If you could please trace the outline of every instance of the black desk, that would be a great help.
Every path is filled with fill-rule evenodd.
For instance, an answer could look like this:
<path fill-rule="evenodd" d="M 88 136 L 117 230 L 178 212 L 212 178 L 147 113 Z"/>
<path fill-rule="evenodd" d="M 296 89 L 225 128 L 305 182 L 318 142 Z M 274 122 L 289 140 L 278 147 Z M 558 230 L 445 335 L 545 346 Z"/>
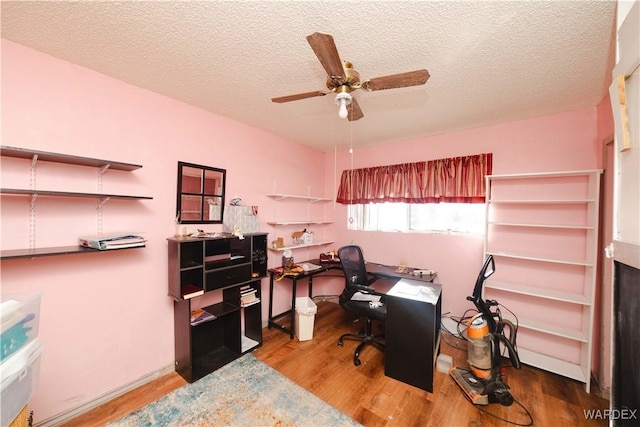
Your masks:
<path fill-rule="evenodd" d="M 269 294 L 268 328 L 275 327 L 290 335 L 290 339 L 293 339 L 295 327 L 295 303 L 298 280 L 308 279 L 308 297 L 313 298 L 313 278 L 329 271 L 334 270 L 340 275 L 342 275 L 341 263 L 322 263 L 317 259 L 300 262 L 300 264 L 308 263 L 320 266 L 320 268 L 295 275 L 287 275 L 280 279 L 276 279 L 282 272 L 282 268 L 273 268 L 268 270 L 270 279 Z M 437 274 L 416 276 L 410 273 L 415 269 L 409 268 L 407 273 L 400 273 L 396 271 L 397 267 L 388 266 L 375 263 L 366 263 L 367 273 L 378 278 L 398 280 L 403 278 L 425 282 L 432 282 Z M 286 280 L 291 282 L 292 289 L 291 298 L 291 309 L 275 315 L 273 313 L 274 281 Z M 290 321 L 290 327 L 284 326 L 276 321 L 284 316 L 288 316 Z M 388 289 L 378 289 L 375 282 L 371 285 L 379 292 L 386 293 Z"/>
<path fill-rule="evenodd" d="M 429 392 L 433 392 L 433 373 L 440 346 L 441 304 L 441 285 L 408 279 L 402 279 L 396 283 L 390 291 L 386 293 L 386 301 L 387 309 L 385 325 L 385 375 Z"/>
<path fill-rule="evenodd" d="M 291 340 L 294 336 L 295 324 L 296 293 L 298 280 L 308 279 L 308 295 L 311 299 L 313 295 L 313 277 L 331 270 L 336 270 L 341 271 L 341 265 L 338 263 L 322 263 L 318 260 L 304 261 L 321 267 L 312 271 L 304 272 L 296 275 L 286 276 L 276 280 L 286 280 L 291 281 L 292 291 L 291 309 L 273 316 L 273 306 L 274 284 L 276 277 L 281 274 L 281 268 L 273 268 L 268 270 L 270 279 L 269 291 L 268 328 L 275 327 L 284 332 L 289 333 Z M 275 320 L 288 315 L 291 323 L 289 328 L 280 324 Z"/>
<path fill-rule="evenodd" d="M 382 279 L 397 280 L 391 287 L 375 282 L 370 285 L 379 292 L 386 294 L 387 311 L 385 325 L 385 375 L 433 393 L 433 375 L 436 359 L 439 353 L 441 316 L 441 285 L 432 283 L 437 274 L 417 276 L 410 273 L 414 269 L 409 269 L 409 273 L 398 273 L 395 267 L 386 266 L 375 263 L 367 263 L 367 273 Z M 312 271 L 303 272 L 294 276 L 284 276 L 281 280 L 291 281 L 292 289 L 292 309 L 273 316 L 273 300 L 274 282 L 282 269 L 275 268 L 269 270 L 270 280 L 270 291 L 268 328 L 275 327 L 286 333 L 293 339 L 295 327 L 295 303 L 297 284 L 299 280 L 308 279 L 308 296 L 313 297 L 313 278 L 333 270 L 342 276 L 342 269 L 340 263 L 321 263 L 317 260 L 304 261 L 322 267 Z M 290 329 L 282 325 L 275 320 L 288 315 L 290 319 Z"/>

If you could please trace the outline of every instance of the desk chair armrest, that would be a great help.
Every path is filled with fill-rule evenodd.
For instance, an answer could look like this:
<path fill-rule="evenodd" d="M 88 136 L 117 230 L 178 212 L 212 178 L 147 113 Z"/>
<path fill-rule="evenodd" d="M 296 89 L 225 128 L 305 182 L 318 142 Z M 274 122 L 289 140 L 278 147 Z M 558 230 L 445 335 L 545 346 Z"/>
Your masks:
<path fill-rule="evenodd" d="M 381 293 L 377 291 L 373 288 L 369 286 L 360 284 L 351 284 L 350 283 L 349 288 L 350 289 L 357 292 L 358 291 L 365 294 L 377 295 L 381 296 L 385 296 L 385 293 Z"/>

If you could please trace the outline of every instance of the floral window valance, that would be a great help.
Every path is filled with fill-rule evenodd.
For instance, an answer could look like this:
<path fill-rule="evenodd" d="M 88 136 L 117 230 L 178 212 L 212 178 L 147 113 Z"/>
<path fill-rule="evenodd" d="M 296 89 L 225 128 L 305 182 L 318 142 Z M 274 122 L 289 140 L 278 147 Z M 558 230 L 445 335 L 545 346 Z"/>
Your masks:
<path fill-rule="evenodd" d="M 336 201 L 343 204 L 360 204 L 390 202 L 421 203 L 437 203 L 441 202 L 458 203 L 485 203 L 485 176 L 491 174 L 492 166 L 492 153 L 482 154 L 409 163 L 348 170 L 343 171 Z"/>

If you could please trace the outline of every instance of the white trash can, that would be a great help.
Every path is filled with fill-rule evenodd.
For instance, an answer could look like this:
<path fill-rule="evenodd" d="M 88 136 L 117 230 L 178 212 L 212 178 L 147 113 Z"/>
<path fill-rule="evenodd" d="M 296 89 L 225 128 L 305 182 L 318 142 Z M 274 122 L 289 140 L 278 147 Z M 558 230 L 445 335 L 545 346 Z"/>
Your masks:
<path fill-rule="evenodd" d="M 317 306 L 310 297 L 296 297 L 295 330 L 295 334 L 299 341 L 311 340 L 313 337 L 313 331 L 315 315 L 317 312 Z"/>

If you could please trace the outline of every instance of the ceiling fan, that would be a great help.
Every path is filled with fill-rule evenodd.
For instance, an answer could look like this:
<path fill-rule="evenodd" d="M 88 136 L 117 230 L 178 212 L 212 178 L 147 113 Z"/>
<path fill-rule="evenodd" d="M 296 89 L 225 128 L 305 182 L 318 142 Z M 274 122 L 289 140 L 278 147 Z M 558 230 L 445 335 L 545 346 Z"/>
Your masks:
<path fill-rule="evenodd" d="M 355 70 L 350 62 L 341 60 L 332 35 L 315 32 L 306 38 L 328 75 L 326 83 L 328 90 L 324 91 L 320 90 L 271 98 L 273 102 L 282 103 L 336 93 L 336 103 L 339 107 L 339 116 L 350 121 L 360 120 L 364 115 L 356 99 L 351 96 L 351 92 L 358 89 L 373 91 L 424 85 L 430 76 L 428 71 L 424 69 L 374 78 L 361 82 L 359 73 Z"/>

